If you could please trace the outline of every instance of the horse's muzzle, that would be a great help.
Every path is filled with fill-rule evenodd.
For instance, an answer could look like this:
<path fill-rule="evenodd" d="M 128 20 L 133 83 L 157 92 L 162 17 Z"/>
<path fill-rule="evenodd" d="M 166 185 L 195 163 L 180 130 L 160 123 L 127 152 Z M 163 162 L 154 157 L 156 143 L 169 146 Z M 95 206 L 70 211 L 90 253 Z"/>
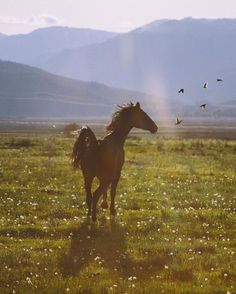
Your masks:
<path fill-rule="evenodd" d="M 155 124 L 150 130 L 151 133 L 153 134 L 157 132 L 158 128 Z"/>

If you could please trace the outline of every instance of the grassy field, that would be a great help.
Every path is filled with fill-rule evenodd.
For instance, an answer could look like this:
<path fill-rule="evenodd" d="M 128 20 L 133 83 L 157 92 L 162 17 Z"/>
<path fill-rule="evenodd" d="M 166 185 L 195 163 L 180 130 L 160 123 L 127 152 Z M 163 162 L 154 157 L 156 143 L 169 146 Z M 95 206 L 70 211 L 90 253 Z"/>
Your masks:
<path fill-rule="evenodd" d="M 126 144 L 126 161 L 118 188 L 116 200 L 118 215 L 111 219 L 108 211 L 99 210 L 97 223 L 93 224 L 87 219 L 83 185 L 81 173 L 72 170 L 69 157 L 74 140 L 55 135 L 18 135 L 0 135 L 0 293 L 41 293 L 55 294 L 66 293 L 227 293 L 236 293 L 236 141 L 229 141 L 209 139 L 167 139 L 131 137 Z"/>

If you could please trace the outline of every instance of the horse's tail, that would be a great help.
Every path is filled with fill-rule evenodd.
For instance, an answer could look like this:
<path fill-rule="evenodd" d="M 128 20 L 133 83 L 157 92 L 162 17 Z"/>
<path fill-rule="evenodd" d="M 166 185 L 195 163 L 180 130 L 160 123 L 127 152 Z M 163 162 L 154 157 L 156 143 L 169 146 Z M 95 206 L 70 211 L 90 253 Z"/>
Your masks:
<path fill-rule="evenodd" d="M 98 147 L 98 142 L 95 135 L 92 130 L 89 127 L 85 126 L 81 129 L 79 136 L 75 142 L 73 148 L 71 156 L 72 158 L 72 164 L 75 170 L 81 167 L 81 162 L 85 157 L 87 155 L 91 152 L 93 153 L 97 151 Z"/>

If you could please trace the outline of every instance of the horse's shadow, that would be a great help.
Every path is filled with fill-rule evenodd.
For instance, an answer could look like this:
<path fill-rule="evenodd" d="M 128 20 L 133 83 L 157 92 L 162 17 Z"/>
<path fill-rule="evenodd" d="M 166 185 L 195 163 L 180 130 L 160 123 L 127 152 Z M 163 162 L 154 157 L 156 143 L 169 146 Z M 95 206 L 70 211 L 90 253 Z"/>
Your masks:
<path fill-rule="evenodd" d="M 60 257 L 59 261 L 59 265 L 62 275 L 67 276 L 74 276 L 84 269 L 91 263 L 95 261 L 100 263 L 103 267 L 116 272 L 121 276 L 125 277 L 134 276 L 141 278 L 144 278 L 155 272 L 162 270 L 165 264 L 168 263 L 169 257 L 159 257 L 157 256 L 139 261 L 133 260 L 129 255 L 127 251 L 126 238 L 126 229 L 119 224 L 113 219 L 107 220 L 103 218 L 100 225 L 94 225 L 87 221 L 83 223 L 78 230 L 74 232 L 69 250 Z"/>

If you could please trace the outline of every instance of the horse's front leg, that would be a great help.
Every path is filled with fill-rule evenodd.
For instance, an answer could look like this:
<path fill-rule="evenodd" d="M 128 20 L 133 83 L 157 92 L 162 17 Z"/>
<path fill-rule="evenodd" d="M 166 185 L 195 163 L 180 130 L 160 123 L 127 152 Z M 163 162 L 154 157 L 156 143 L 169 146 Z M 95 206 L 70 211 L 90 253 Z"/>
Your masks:
<path fill-rule="evenodd" d="M 103 209 L 107 209 L 108 208 L 107 197 L 107 190 L 103 192 L 103 199 L 101 205 L 101 206 Z"/>
<path fill-rule="evenodd" d="M 116 215 L 115 202 L 116 189 L 120 178 L 120 172 L 112 182 L 111 187 L 111 198 L 110 211 L 111 215 Z"/>
<path fill-rule="evenodd" d="M 100 197 L 104 192 L 105 190 L 105 193 L 108 186 L 109 185 L 101 182 L 99 186 L 93 194 L 92 209 L 92 220 L 95 221 L 96 221 L 96 214 L 97 204 Z"/>

